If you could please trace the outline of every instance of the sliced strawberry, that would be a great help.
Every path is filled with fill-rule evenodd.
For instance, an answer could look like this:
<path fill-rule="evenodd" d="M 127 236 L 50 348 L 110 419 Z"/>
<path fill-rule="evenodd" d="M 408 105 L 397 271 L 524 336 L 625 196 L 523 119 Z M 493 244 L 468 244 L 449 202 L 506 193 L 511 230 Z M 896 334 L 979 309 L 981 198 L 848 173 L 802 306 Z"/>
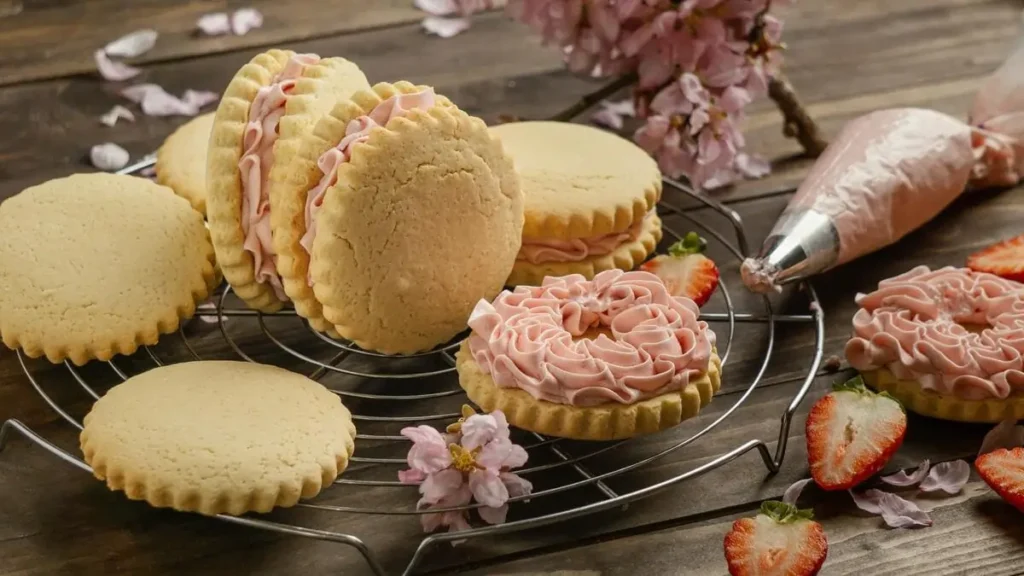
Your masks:
<path fill-rule="evenodd" d="M 1020 282 L 1024 282 L 1024 234 L 990 246 L 969 256 L 967 260 L 967 266 L 974 271 L 991 273 L 1001 277 Z"/>
<path fill-rule="evenodd" d="M 827 556 L 828 544 L 822 525 L 812 520 L 814 514 L 809 510 L 799 510 L 793 506 L 782 502 L 768 501 L 763 503 L 757 517 L 738 519 L 724 538 L 724 546 L 729 572 L 732 576 L 813 576 L 819 572 Z"/>
<path fill-rule="evenodd" d="M 848 382 L 834 386 L 834 391 L 819 400 L 812 406 L 806 422 L 806 436 L 811 477 L 824 490 L 848 490 L 880 471 L 903 441 L 907 424 L 906 415 L 901 405 L 887 393 L 876 394 L 865 387 L 862 378 L 858 376 Z"/>
<path fill-rule="evenodd" d="M 982 479 L 1003 499 L 1024 513 L 1024 447 L 1018 447 L 1011 450 L 1003 448 L 984 454 L 976 459 L 975 466 Z"/>
<path fill-rule="evenodd" d="M 699 306 L 705 304 L 719 284 L 719 271 L 714 262 L 702 254 L 706 244 L 696 233 L 690 232 L 681 240 L 670 247 L 667 255 L 660 255 L 644 263 L 640 269 L 658 275 L 665 284 L 671 295 L 689 297 Z"/>

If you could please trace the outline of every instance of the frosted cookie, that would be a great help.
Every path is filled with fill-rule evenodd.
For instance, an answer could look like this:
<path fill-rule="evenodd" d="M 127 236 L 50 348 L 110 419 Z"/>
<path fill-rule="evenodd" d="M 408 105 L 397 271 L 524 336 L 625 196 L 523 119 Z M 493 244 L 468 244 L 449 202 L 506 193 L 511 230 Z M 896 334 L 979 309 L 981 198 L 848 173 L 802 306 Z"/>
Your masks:
<path fill-rule="evenodd" d="M 206 168 L 207 150 L 215 113 L 209 113 L 197 117 L 182 125 L 167 138 L 158 150 L 155 168 L 157 182 L 171 188 L 175 193 L 189 201 L 192 207 L 205 215 L 206 211 Z"/>
<path fill-rule="evenodd" d="M 216 111 L 209 146 L 207 162 L 207 214 L 218 262 L 234 292 L 252 308 L 263 311 L 276 311 L 287 298 L 277 272 L 270 223 L 269 180 L 287 178 L 289 164 L 296 153 L 303 135 L 311 131 L 321 116 L 330 111 L 339 99 L 347 99 L 354 92 L 369 86 L 363 74 L 355 64 L 341 58 L 320 58 L 315 55 L 273 49 L 258 55 L 242 67 L 229 84 Z"/>
<path fill-rule="evenodd" d="M 696 415 L 711 399 L 721 384 L 721 363 L 715 351 L 716 338 L 705 322 L 698 320 L 699 308 L 688 298 L 671 296 L 657 276 L 649 273 L 608 270 L 588 280 L 581 275 L 545 279 L 541 287 L 521 286 L 501 293 L 494 302 L 480 301 L 469 322 L 472 332 L 457 354 L 458 377 L 469 398 L 486 411 L 502 410 L 512 425 L 538 433 L 581 440 L 611 440 L 658 432 Z"/>
<path fill-rule="evenodd" d="M 216 283 L 213 249 L 201 215 L 168 188 L 144 178 L 100 173 L 73 175 L 31 187 L 0 204 L 0 333 L 8 348 L 20 348 L 29 358 L 44 356 L 53 363 L 69 359 L 80 366 L 91 359 L 108 360 L 116 354 L 131 354 L 141 345 L 155 344 L 160 334 L 176 331 L 181 320 L 193 316 L 197 302 L 207 299 Z"/>
<path fill-rule="evenodd" d="M 867 384 L 896 398 L 909 410 L 928 416 L 950 420 L 973 422 L 997 422 L 1024 418 L 1024 285 L 990 274 L 949 267 L 932 271 L 922 265 L 903 274 L 880 282 L 876 291 L 858 295 L 856 300 L 860 308 L 853 318 L 853 336 L 844 349 L 850 365 L 860 371 Z"/>
<path fill-rule="evenodd" d="M 547 276 L 579 274 L 591 279 L 598 272 L 611 269 L 631 270 L 653 252 L 662 236 L 661 222 L 654 210 L 661 193 L 661 176 L 656 163 L 645 151 L 621 137 L 593 127 L 559 122 L 517 122 L 492 127 L 491 131 L 501 139 L 504 147 L 513 158 L 524 191 L 525 217 L 522 245 L 507 284 L 537 285 Z"/>
<path fill-rule="evenodd" d="M 463 330 L 477 300 L 494 297 L 502 288 L 519 249 L 523 220 L 522 194 L 511 161 L 481 120 L 468 115 L 429 88 L 403 82 L 383 83 L 339 103 L 307 137 L 286 178 L 271 178 L 272 221 L 279 272 L 299 314 L 320 330 L 328 329 L 366 349 L 395 354 L 420 352 L 446 342 Z"/>
<path fill-rule="evenodd" d="M 355 428 L 348 410 L 336 395 L 307 377 L 275 367 L 242 362 L 200 361 L 159 367 L 131 378 L 107 392 L 86 415 L 80 438 L 82 453 L 98 479 L 105 481 L 111 490 L 122 491 L 131 499 L 148 501 L 149 505 L 211 515 L 269 511 L 274 507 L 294 506 L 299 500 L 314 497 L 346 468 L 354 449 Z"/>

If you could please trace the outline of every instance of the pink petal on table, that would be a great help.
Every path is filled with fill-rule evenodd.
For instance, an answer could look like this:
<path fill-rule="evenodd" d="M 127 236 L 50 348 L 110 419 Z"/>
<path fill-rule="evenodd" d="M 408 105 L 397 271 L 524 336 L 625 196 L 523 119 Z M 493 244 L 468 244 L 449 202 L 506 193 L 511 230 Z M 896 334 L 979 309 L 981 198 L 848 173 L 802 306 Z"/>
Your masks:
<path fill-rule="evenodd" d="M 1002 448 L 1012 449 L 1024 445 L 1024 426 L 1017 425 L 1017 420 L 1011 419 L 1007 419 L 1002 421 L 986 434 L 978 453 L 978 456 Z"/>
<path fill-rule="evenodd" d="M 204 34 L 210 36 L 214 36 L 225 35 L 231 32 L 231 21 L 227 13 L 221 12 L 217 13 L 212 13 L 201 16 L 196 23 L 197 28 Z"/>
<path fill-rule="evenodd" d="M 902 487 L 907 487 L 915 485 L 921 482 L 928 474 L 930 467 L 930 461 L 925 459 L 912 474 L 908 474 L 903 470 L 890 475 L 881 477 L 880 480 L 885 483 L 895 486 Z"/>
<path fill-rule="evenodd" d="M 603 108 L 591 114 L 591 121 L 597 125 L 616 130 L 621 130 L 624 125 L 624 121 L 621 115 L 617 114 L 612 110 L 608 108 Z"/>
<path fill-rule="evenodd" d="M 784 493 L 782 501 L 785 503 L 795 506 L 798 499 L 803 490 L 812 479 L 808 478 L 796 482 L 789 487 Z"/>
<path fill-rule="evenodd" d="M 147 29 L 143 29 L 128 34 L 109 43 L 105 46 L 104 50 L 107 55 L 112 57 L 131 58 L 136 57 L 152 49 L 155 44 L 158 34 L 155 30 Z"/>
<path fill-rule="evenodd" d="M 102 49 L 94 52 L 94 59 L 99 73 L 105 80 L 118 82 L 126 80 L 136 76 L 141 73 L 141 70 L 120 62 L 111 60 L 107 54 Z"/>
<path fill-rule="evenodd" d="M 187 89 L 183 95 L 182 99 L 185 103 L 198 109 L 218 100 L 219 98 L 219 94 L 209 91 L 198 91 L 190 89 Z"/>
<path fill-rule="evenodd" d="M 162 87 L 154 84 L 139 84 L 121 90 L 121 95 L 134 102 L 139 103 L 144 114 L 151 116 L 164 116 L 177 115 L 194 116 L 199 113 L 198 107 L 166 92 Z"/>
<path fill-rule="evenodd" d="M 919 489 L 924 492 L 932 492 L 940 490 L 949 494 L 955 494 L 959 492 L 969 479 L 970 473 L 970 466 L 964 459 L 936 464 L 921 483 Z"/>
<path fill-rule="evenodd" d="M 931 526 L 933 522 L 929 515 L 912 502 L 890 493 L 883 493 L 878 503 L 882 517 L 888 526 L 895 528 L 907 528 Z"/>
<path fill-rule="evenodd" d="M 247 34 L 250 31 L 262 27 L 263 23 L 263 15 L 257 10 L 253 8 L 243 8 L 234 12 L 231 16 L 231 29 L 234 34 L 240 36 Z"/>
<path fill-rule="evenodd" d="M 418 9 L 423 11 L 433 16 L 449 16 L 458 13 L 458 6 L 454 0 L 414 0 L 414 6 Z"/>
<path fill-rule="evenodd" d="M 451 38 L 461 33 L 469 28 L 470 22 L 468 18 L 448 18 L 429 16 L 422 21 L 421 25 L 427 33 L 434 34 L 442 38 Z"/>
<path fill-rule="evenodd" d="M 100 117 L 100 122 L 107 126 L 114 126 L 120 118 L 131 122 L 135 122 L 135 116 L 130 110 L 120 105 L 116 105 L 109 111 Z"/>
<path fill-rule="evenodd" d="M 881 510 L 880 503 L 881 499 L 886 493 L 876 489 L 869 489 L 858 494 L 852 490 L 848 491 L 856 506 L 860 509 L 871 514 L 881 514 Z"/>
<path fill-rule="evenodd" d="M 95 167 L 105 171 L 115 171 L 125 167 L 128 163 L 130 157 L 128 152 L 118 145 L 111 143 L 106 143 L 93 146 L 90 150 L 90 161 Z"/>
<path fill-rule="evenodd" d="M 758 179 L 766 176 L 771 173 L 771 164 L 767 160 L 755 155 L 744 153 L 739 153 L 736 157 L 734 164 L 738 172 L 748 179 Z"/>

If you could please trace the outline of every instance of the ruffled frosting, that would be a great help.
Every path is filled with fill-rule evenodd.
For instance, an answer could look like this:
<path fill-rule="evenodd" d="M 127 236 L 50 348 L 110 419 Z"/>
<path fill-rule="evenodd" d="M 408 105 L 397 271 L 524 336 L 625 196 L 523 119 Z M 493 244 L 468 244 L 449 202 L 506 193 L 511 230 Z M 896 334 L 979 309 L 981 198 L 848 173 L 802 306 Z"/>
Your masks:
<path fill-rule="evenodd" d="M 367 115 L 361 116 L 348 123 L 345 135 L 337 145 L 323 153 L 318 160 L 318 166 L 323 175 L 318 183 L 307 195 L 305 207 L 305 223 L 306 231 L 300 241 L 307 254 L 311 254 L 317 227 L 317 216 L 327 190 L 336 183 L 338 168 L 351 158 L 353 148 L 356 144 L 366 141 L 374 128 L 387 125 L 392 119 L 404 116 L 412 109 L 428 109 L 435 105 L 436 95 L 431 87 L 420 91 L 392 96 L 376 106 Z M 313 283 L 311 275 L 307 275 L 307 281 L 311 287 Z"/>
<path fill-rule="evenodd" d="M 989 274 L 948 267 L 933 271 L 922 265 L 893 278 L 882 281 L 875 292 L 857 295 L 856 302 L 861 307 L 853 319 L 854 334 L 844 350 L 853 368 L 864 371 L 886 368 L 901 380 L 917 380 L 923 389 L 968 400 L 1005 398 L 1012 392 L 1024 388 L 1024 285 Z"/>
<path fill-rule="evenodd" d="M 623 231 L 583 238 L 563 239 L 530 238 L 524 237 L 516 259 L 534 264 L 539 264 L 551 262 L 578 262 L 587 258 L 610 254 L 623 244 L 635 241 L 642 232 L 644 224 L 652 218 L 656 211 L 652 209 L 646 214 L 644 218 L 633 223 L 630 227 Z"/>
<path fill-rule="evenodd" d="M 581 275 L 547 278 L 540 287 L 519 286 L 513 291 L 503 291 L 492 303 L 482 299 L 471 312 L 469 348 L 475 360 L 497 386 L 522 389 L 538 400 L 577 406 L 590 406 L 612 402 L 628 404 L 685 388 L 689 381 L 707 372 L 716 336 L 699 317 L 699 308 L 689 298 L 672 296 L 657 275 L 640 271 L 607 270 L 588 281 Z"/>
<path fill-rule="evenodd" d="M 285 113 L 289 93 L 307 66 L 317 63 L 320 59 L 316 54 L 296 54 L 291 57 L 280 72 L 272 79 L 271 83 L 259 89 L 250 107 L 248 121 L 243 134 L 243 154 L 238 163 L 243 190 L 242 199 L 242 228 L 245 235 L 243 248 L 253 256 L 256 282 L 270 284 L 279 300 L 287 300 L 282 282 L 276 268 L 276 254 L 272 242 L 268 183 L 269 175 L 274 159 L 274 145 L 278 138 L 278 130 L 280 119 Z"/>

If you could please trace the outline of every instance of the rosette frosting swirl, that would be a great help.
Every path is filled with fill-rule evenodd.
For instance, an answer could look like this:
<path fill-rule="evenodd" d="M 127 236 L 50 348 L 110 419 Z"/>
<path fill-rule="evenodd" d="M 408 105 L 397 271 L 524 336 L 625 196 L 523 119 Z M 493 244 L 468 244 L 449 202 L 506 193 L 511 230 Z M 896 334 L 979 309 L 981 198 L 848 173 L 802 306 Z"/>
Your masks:
<path fill-rule="evenodd" d="M 1005 399 L 1011 392 L 1024 390 L 1024 285 L 989 274 L 949 267 L 932 271 L 927 267 L 919 266 L 901 275 L 882 281 L 875 292 L 857 295 L 856 302 L 861 308 L 853 318 L 854 335 L 846 345 L 845 352 L 850 364 L 859 370 L 889 369 L 900 380 L 917 380 L 923 389 L 968 400 Z"/>
<path fill-rule="evenodd" d="M 474 359 L 499 387 L 520 388 L 539 400 L 578 406 L 590 406 L 611 402 L 629 404 L 680 389 L 708 370 L 716 335 L 698 318 L 699 308 L 690 298 L 672 296 L 657 275 L 640 271 L 608 270 L 588 282 L 582 274 L 548 279 L 539 287 L 521 286 L 512 291 L 503 291 L 492 303 L 482 299 L 471 312 L 469 347 Z"/>

